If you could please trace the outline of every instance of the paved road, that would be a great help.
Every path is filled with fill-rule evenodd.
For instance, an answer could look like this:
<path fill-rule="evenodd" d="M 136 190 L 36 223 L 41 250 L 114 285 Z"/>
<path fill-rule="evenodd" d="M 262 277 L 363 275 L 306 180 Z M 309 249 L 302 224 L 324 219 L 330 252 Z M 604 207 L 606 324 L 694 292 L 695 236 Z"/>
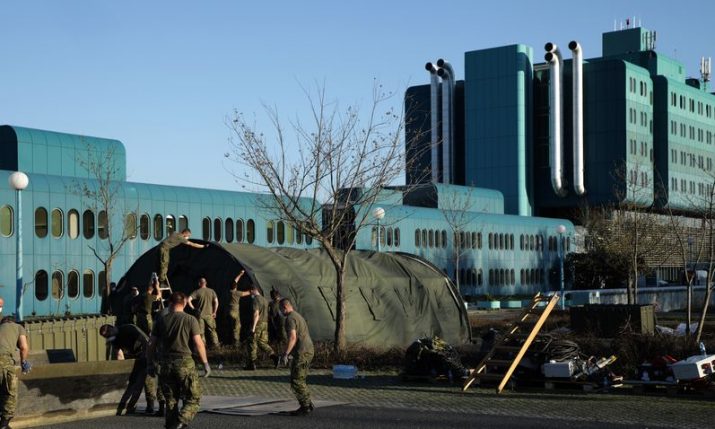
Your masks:
<path fill-rule="evenodd" d="M 496 428 L 537 429 L 552 429 L 556 426 L 560 429 L 576 428 L 583 429 L 604 429 L 603 423 L 523 417 L 486 415 L 474 413 L 422 412 L 403 409 L 372 409 L 354 406 L 337 406 L 320 409 L 308 417 L 295 417 L 272 415 L 253 417 L 230 416 L 202 413 L 191 423 L 190 428 L 198 429 L 237 428 L 285 428 L 289 424 L 291 429 L 311 429 L 334 428 L 348 429 L 357 428 L 380 428 L 411 429 L 440 427 L 445 428 L 462 428 L 477 427 L 481 429 Z M 121 416 L 42 427 L 49 429 L 90 429 L 94 428 L 113 429 L 140 428 L 144 429 L 163 428 L 163 419 L 147 417 Z M 613 429 L 642 428 L 642 424 L 622 425 L 610 425 L 604 426 Z M 656 429 L 655 425 L 647 427 Z"/>
<path fill-rule="evenodd" d="M 605 394 L 539 390 L 508 392 L 497 396 L 492 389 L 471 389 L 463 394 L 457 385 L 406 383 L 393 374 L 370 373 L 360 380 L 333 380 L 328 371 L 313 371 L 308 380 L 315 398 L 344 402 L 350 405 L 319 409 L 314 415 L 307 418 L 298 418 L 274 415 L 255 417 L 220 416 L 201 413 L 190 427 L 195 428 L 241 427 L 258 424 L 262 427 L 278 427 L 290 423 L 294 428 L 351 427 L 461 427 L 477 425 L 481 427 L 566 428 L 627 428 L 632 427 L 700 429 L 713 427 L 714 400 L 695 396 L 689 397 L 645 396 L 620 393 Z M 204 394 L 218 396 L 257 397 L 291 399 L 286 370 L 261 370 L 249 373 L 235 369 L 214 370 L 210 379 L 202 380 Z M 46 427 L 69 428 L 92 428 L 163 427 L 163 422 L 159 418 L 123 416 Z"/>

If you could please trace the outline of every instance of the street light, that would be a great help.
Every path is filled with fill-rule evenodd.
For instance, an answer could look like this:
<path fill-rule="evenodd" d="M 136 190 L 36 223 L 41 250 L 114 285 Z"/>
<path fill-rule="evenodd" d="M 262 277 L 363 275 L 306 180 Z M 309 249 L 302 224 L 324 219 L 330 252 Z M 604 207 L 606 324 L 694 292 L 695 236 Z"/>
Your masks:
<path fill-rule="evenodd" d="M 23 283 L 23 258 L 22 235 L 22 208 L 21 191 L 25 189 L 29 183 L 29 178 L 25 173 L 17 171 L 11 174 L 8 180 L 9 186 L 16 191 L 16 208 L 17 212 L 16 231 L 16 289 L 15 312 L 17 321 L 22 321 L 23 316 L 22 311 Z"/>
<path fill-rule="evenodd" d="M 382 207 L 378 207 L 373 210 L 372 214 L 375 219 L 376 219 L 377 223 L 377 232 L 376 236 L 377 252 L 380 252 L 381 248 L 381 242 L 380 244 L 381 239 L 380 224 L 381 219 L 383 219 L 385 215 L 385 211 Z"/>
<path fill-rule="evenodd" d="M 560 285 L 561 309 L 565 311 L 564 278 L 564 248 L 563 235 L 566 231 L 566 227 L 562 224 L 556 227 L 556 231 L 559 237 L 557 245 L 558 243 L 560 270 Z"/>

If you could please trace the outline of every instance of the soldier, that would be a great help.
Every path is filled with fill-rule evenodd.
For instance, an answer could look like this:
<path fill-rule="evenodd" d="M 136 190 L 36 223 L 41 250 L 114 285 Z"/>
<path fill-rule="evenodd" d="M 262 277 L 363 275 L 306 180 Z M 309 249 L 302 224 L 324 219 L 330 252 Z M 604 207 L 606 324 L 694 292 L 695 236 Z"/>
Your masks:
<path fill-rule="evenodd" d="M 278 291 L 273 288 L 270 293 L 271 298 L 268 309 L 268 325 L 269 341 L 281 342 L 281 343 L 285 341 L 285 333 L 283 319 L 280 313 L 280 308 L 279 304 L 282 297 Z"/>
<path fill-rule="evenodd" d="M 252 320 L 251 329 L 247 341 L 248 351 L 247 349 L 249 359 L 244 369 L 247 370 L 255 370 L 256 368 L 258 349 L 269 354 L 275 365 L 278 361 L 277 356 L 269 345 L 268 340 L 267 324 L 268 318 L 268 304 L 264 297 L 260 295 L 260 292 L 257 285 L 252 284 L 250 293 L 252 300 L 251 306 Z"/>
<path fill-rule="evenodd" d="M 0 413 L 2 413 L 0 420 L 0 429 L 10 429 L 9 422 L 14 416 L 17 403 L 17 399 L 18 381 L 15 372 L 15 350 L 19 349 L 22 373 L 27 374 L 31 369 L 31 365 L 27 359 L 29 351 L 27 340 L 26 332 L 23 326 L 14 322 L 11 317 L 4 318 L 0 324 Z M 0 297 L 0 313 L 4 304 L 4 300 Z"/>
<path fill-rule="evenodd" d="M 228 317 L 229 327 L 236 346 L 240 345 L 240 331 L 241 327 L 239 306 L 240 298 L 244 296 L 238 288 L 238 283 L 245 273 L 245 270 L 241 270 L 238 275 L 234 279 L 230 289 L 230 296 Z"/>
<path fill-rule="evenodd" d="M 199 322 L 202 339 L 209 338 L 212 349 L 220 346 L 216 330 L 216 319 L 219 303 L 218 298 L 214 290 L 208 287 L 206 278 L 199 278 L 198 287 L 188 298 L 188 306 L 192 309 Z"/>
<path fill-rule="evenodd" d="M 136 324 L 147 336 L 151 333 L 153 318 L 153 306 L 156 301 L 160 299 L 158 279 L 154 273 L 146 290 L 137 300 L 136 311 Z"/>
<path fill-rule="evenodd" d="M 121 398 L 115 415 L 121 415 L 125 408 L 127 414 L 134 414 L 136 410 L 136 404 L 141 394 L 142 388 L 144 388 L 147 405 L 145 413 L 163 417 L 165 409 L 165 403 L 163 395 L 158 386 L 156 377 L 147 375 L 147 367 L 146 352 L 149 338 L 138 326 L 131 324 L 127 324 L 117 327 L 108 324 L 100 327 L 100 333 L 115 350 L 115 356 L 118 361 L 127 358 L 135 359 L 134 365 L 130 374 L 127 388 Z M 155 412 L 154 405 L 158 399 L 159 409 Z"/>
<path fill-rule="evenodd" d="M 179 429 L 186 428 L 199 410 L 201 392 L 196 365 L 192 357 L 190 345 L 193 344 L 205 371 L 204 377 L 209 377 L 210 371 L 206 351 L 197 320 L 183 311 L 188 301 L 186 295 L 180 292 L 174 292 L 170 298 L 171 311 L 156 320 L 152 333 L 148 351 L 148 361 L 152 362 L 158 346 L 162 349 L 160 381 L 166 401 L 167 409 L 165 424 L 166 429 Z M 179 398 L 183 400 L 183 406 L 179 410 L 178 403 Z M 149 366 L 149 373 L 155 372 L 155 367 Z"/>
<path fill-rule="evenodd" d="M 209 244 L 199 244 L 189 241 L 192 232 L 187 228 L 179 232 L 175 232 L 161 242 L 160 247 L 160 257 L 159 280 L 160 284 L 168 284 L 167 276 L 170 258 L 170 250 L 173 248 L 183 244 L 195 248 L 200 249 L 207 248 Z"/>
<path fill-rule="evenodd" d="M 131 287 L 128 294 L 123 298 L 122 303 L 121 309 L 121 314 L 117 315 L 117 327 L 125 324 L 135 324 L 135 316 L 134 311 L 137 298 L 139 296 L 139 292 L 137 287 Z"/>
<path fill-rule="evenodd" d="M 314 354 L 314 348 L 305 319 L 293 309 L 291 302 L 285 298 L 280 301 L 280 307 L 281 311 L 285 317 L 285 331 L 287 339 L 287 343 L 284 354 L 281 358 L 281 362 L 287 362 L 290 355 L 290 377 L 291 389 L 296 397 L 301 406 L 297 409 L 289 414 L 296 416 L 301 416 L 310 414 L 314 408 L 307 385 L 306 381 L 308 370 Z"/>

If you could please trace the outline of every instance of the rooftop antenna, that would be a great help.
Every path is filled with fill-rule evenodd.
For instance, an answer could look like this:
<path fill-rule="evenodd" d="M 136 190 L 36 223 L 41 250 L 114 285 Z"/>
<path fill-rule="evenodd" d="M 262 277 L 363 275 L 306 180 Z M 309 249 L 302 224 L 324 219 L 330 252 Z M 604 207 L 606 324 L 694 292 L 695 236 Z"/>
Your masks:
<path fill-rule="evenodd" d="M 711 57 L 706 58 L 701 56 L 700 67 L 700 71 L 701 77 L 705 87 L 707 87 L 707 83 L 710 81 L 711 73 Z"/>

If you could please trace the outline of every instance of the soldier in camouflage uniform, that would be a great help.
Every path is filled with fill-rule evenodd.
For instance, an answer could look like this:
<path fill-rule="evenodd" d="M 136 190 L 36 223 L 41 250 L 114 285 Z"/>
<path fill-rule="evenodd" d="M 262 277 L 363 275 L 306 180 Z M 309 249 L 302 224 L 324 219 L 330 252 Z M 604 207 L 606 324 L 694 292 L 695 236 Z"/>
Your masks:
<path fill-rule="evenodd" d="M 258 353 L 258 349 L 265 353 L 269 354 L 274 363 L 277 364 L 277 356 L 269 345 L 268 338 L 268 303 L 265 298 L 261 295 L 257 285 L 253 284 L 251 287 L 251 291 L 252 305 L 251 303 L 252 323 L 250 335 L 247 341 L 248 351 L 248 361 L 245 370 L 255 370 Z"/>
<path fill-rule="evenodd" d="M 171 311 L 156 320 L 152 333 L 148 353 L 149 362 L 153 361 L 158 346 L 162 349 L 161 360 L 161 370 L 159 378 L 167 404 L 167 409 L 165 425 L 166 429 L 179 429 L 186 428 L 199 410 L 201 392 L 196 365 L 193 359 L 190 344 L 193 344 L 205 371 L 204 377 L 208 377 L 210 373 L 210 367 L 207 359 L 205 346 L 200 334 L 199 325 L 196 318 L 183 312 L 187 302 L 187 296 L 180 292 L 174 292 L 170 298 Z M 150 374 L 156 370 L 151 365 L 148 369 Z M 184 402 L 180 410 L 178 405 L 180 398 Z"/>
<path fill-rule="evenodd" d="M 280 301 L 280 309 L 285 317 L 284 323 L 287 340 L 285 352 L 281 358 L 283 362 L 291 361 L 290 368 L 290 378 L 291 388 L 301 407 L 289 414 L 297 416 L 307 415 L 311 413 L 314 408 L 306 380 L 309 367 L 314 355 L 314 348 L 305 319 L 293 309 L 291 302 L 285 298 Z"/>
<path fill-rule="evenodd" d="M 201 333 L 202 339 L 213 348 L 220 346 L 217 333 L 216 324 L 216 319 L 219 303 L 218 298 L 214 290 L 208 287 L 206 278 L 199 278 L 198 287 L 188 298 L 188 305 L 193 311 L 198 320 Z"/>
<path fill-rule="evenodd" d="M 280 313 L 280 300 L 283 298 L 277 290 L 273 289 L 270 293 L 271 300 L 270 300 L 268 308 L 268 324 L 269 340 L 275 342 L 282 343 L 286 341 L 283 316 Z"/>
<path fill-rule="evenodd" d="M 154 303 L 160 299 L 158 279 L 152 278 L 145 292 L 141 294 L 138 298 L 136 309 L 136 325 L 148 336 L 151 332 L 153 321 L 153 316 L 152 312 Z"/>
<path fill-rule="evenodd" d="M 23 326 L 14 322 L 13 318 L 4 318 L 0 324 L 0 413 L 2 413 L 0 420 L 0 429 L 10 429 L 9 422 L 14 416 L 17 403 L 17 397 L 18 383 L 15 366 L 15 352 L 18 348 L 21 362 L 22 373 L 26 374 L 30 371 L 31 366 L 27 359 L 29 351 L 26 332 Z M 0 297 L 0 313 L 4 304 L 4 300 Z"/>
<path fill-rule="evenodd" d="M 240 280 L 245 274 L 245 270 L 242 270 L 234 279 L 229 292 L 230 296 L 228 317 L 229 329 L 232 334 L 232 337 L 234 341 L 234 345 L 237 346 L 240 344 L 240 336 L 241 326 L 239 306 L 240 300 L 242 293 L 238 288 L 238 284 Z"/>
<path fill-rule="evenodd" d="M 144 388 L 147 406 L 144 413 L 159 416 L 164 416 L 165 408 L 165 401 L 163 395 L 158 385 L 156 376 L 148 376 L 147 371 L 146 349 L 150 338 L 135 324 L 126 324 L 121 326 L 104 325 L 100 327 L 100 334 L 107 339 L 107 343 L 112 346 L 114 358 L 121 360 L 126 358 L 135 359 L 134 365 L 130 374 L 127 387 L 120 400 L 116 414 L 121 415 L 125 408 L 128 414 L 134 414 L 136 410 L 136 404 L 141 394 L 142 388 Z M 155 411 L 154 405 L 158 399 L 159 409 Z"/>
<path fill-rule="evenodd" d="M 180 245 L 187 245 L 198 249 L 202 249 L 208 247 L 208 244 L 202 245 L 189 241 L 192 232 L 187 228 L 179 232 L 174 232 L 160 243 L 160 262 L 158 278 L 160 283 L 164 284 L 168 284 L 167 277 L 170 259 L 170 253 L 171 249 Z"/>

